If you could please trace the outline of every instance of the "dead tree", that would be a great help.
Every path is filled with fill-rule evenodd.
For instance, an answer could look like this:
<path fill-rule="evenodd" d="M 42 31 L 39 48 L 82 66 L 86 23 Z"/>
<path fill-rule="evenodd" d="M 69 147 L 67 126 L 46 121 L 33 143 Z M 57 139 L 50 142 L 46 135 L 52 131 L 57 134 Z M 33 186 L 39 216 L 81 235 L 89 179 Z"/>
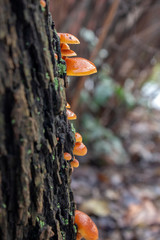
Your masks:
<path fill-rule="evenodd" d="M 70 179 L 71 171 L 70 164 L 63 159 L 63 152 L 72 152 L 74 141 L 73 129 L 68 121 L 66 116 L 65 79 L 65 66 L 61 59 L 58 40 L 52 19 L 48 11 L 48 2 L 45 8 L 41 6 L 39 0 L 0 0 L 0 113 L 0 239 L 7 240 L 15 240 L 27 239 L 25 240 L 48 239 L 75 239 L 75 232 L 73 223 L 75 206 L 73 198 L 73 194 L 70 187 Z M 55 51 L 58 55 L 58 63 L 56 63 L 54 56 Z"/>

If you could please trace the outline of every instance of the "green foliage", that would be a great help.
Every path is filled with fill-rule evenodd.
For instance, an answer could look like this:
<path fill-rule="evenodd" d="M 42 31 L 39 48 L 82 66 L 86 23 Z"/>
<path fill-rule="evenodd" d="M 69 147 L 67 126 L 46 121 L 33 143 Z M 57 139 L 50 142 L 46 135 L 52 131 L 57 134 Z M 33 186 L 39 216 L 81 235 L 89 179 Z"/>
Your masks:
<path fill-rule="evenodd" d="M 115 88 L 115 95 L 117 96 L 118 100 L 119 100 L 123 103 L 128 107 L 130 108 L 131 107 L 135 107 L 133 106 L 137 103 L 136 102 L 134 95 L 127 91 L 122 87 L 117 85 Z"/>
<path fill-rule="evenodd" d="M 116 136 L 114 134 L 111 130 L 103 126 L 102 125 L 100 121 L 90 114 L 84 114 L 82 119 L 82 123 L 85 130 L 83 134 L 83 137 L 86 142 L 88 140 L 91 144 L 92 151 L 94 156 L 98 158 L 100 156 L 106 155 L 111 156 L 109 155 L 114 156 L 114 160 L 118 163 L 123 163 L 127 161 L 127 155 L 124 149 L 120 139 Z"/>
<path fill-rule="evenodd" d="M 96 79 L 94 90 L 92 96 L 87 90 L 83 90 L 81 93 L 81 102 L 87 104 L 89 109 L 94 112 L 96 113 L 103 107 L 107 107 L 107 105 L 110 99 L 114 99 L 117 100 L 119 105 L 123 103 L 124 107 L 130 108 L 135 106 L 136 102 L 134 95 L 126 89 L 113 80 L 112 78 L 108 77 L 107 73 L 104 71 L 103 71 L 98 74 L 98 80 Z"/>
<path fill-rule="evenodd" d="M 116 107 L 118 112 L 120 108 L 128 110 L 130 107 L 134 107 L 136 103 L 134 96 L 124 87 L 120 86 L 115 80 L 108 76 L 107 70 L 103 70 L 98 74 L 98 78 L 95 82 L 93 91 L 91 93 L 85 89 L 82 93 L 81 96 L 82 101 L 87 105 L 87 113 L 83 114 L 81 118 L 82 123 L 84 130 L 83 137 L 85 141 L 89 141 L 94 155 L 97 159 L 100 156 L 107 156 L 112 159 L 118 163 L 123 163 L 127 161 L 127 154 L 121 142 L 121 139 L 112 132 L 112 130 L 102 125 L 101 118 L 99 118 L 99 113 L 104 109 L 113 109 L 116 113 Z M 115 119 L 115 122 L 118 122 L 118 119 Z M 111 101 L 112 105 L 109 105 Z"/>
<path fill-rule="evenodd" d="M 115 85 L 112 79 L 108 78 L 106 78 L 101 80 L 95 89 L 93 101 L 95 101 L 98 105 L 103 106 L 105 105 L 107 100 L 111 97 L 112 97 L 115 92 Z"/>

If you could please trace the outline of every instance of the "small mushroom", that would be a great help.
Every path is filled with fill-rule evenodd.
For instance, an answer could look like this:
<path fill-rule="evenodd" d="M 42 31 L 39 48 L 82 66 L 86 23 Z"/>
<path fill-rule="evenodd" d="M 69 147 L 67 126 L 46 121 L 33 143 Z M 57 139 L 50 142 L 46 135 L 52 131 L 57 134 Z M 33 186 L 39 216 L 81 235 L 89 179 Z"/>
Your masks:
<path fill-rule="evenodd" d="M 54 56 L 57 61 L 58 59 L 58 57 L 56 53 L 54 53 Z"/>
<path fill-rule="evenodd" d="M 60 39 L 60 43 L 75 44 L 80 44 L 80 42 L 74 35 L 67 33 L 57 33 Z"/>
<path fill-rule="evenodd" d="M 87 154 L 87 149 L 85 145 L 81 142 L 76 142 L 74 147 L 73 150 L 73 154 L 79 156 L 83 156 Z"/>
<path fill-rule="evenodd" d="M 77 131 L 75 134 L 76 143 L 77 142 L 82 142 L 82 138 L 81 133 L 80 135 Z"/>
<path fill-rule="evenodd" d="M 70 104 L 67 102 L 66 108 L 71 108 Z"/>
<path fill-rule="evenodd" d="M 67 49 L 61 49 L 61 53 L 62 57 L 67 56 L 65 57 L 77 56 L 77 55 L 73 50 Z"/>
<path fill-rule="evenodd" d="M 71 153 L 70 155 L 68 152 L 65 152 L 64 155 L 64 159 L 69 161 L 70 160 L 72 159 Z"/>
<path fill-rule="evenodd" d="M 66 43 L 61 43 L 60 45 L 61 49 L 66 50 L 70 50 L 70 46 Z"/>
<path fill-rule="evenodd" d="M 75 212 L 75 224 L 76 224 L 78 229 L 77 236 L 76 240 L 81 240 L 79 239 L 85 238 L 87 240 L 97 240 L 98 238 L 98 231 L 97 227 L 90 217 L 86 214 L 81 211 L 77 210 Z"/>
<path fill-rule="evenodd" d="M 40 0 L 40 4 L 44 9 L 46 6 L 46 2 L 44 0 Z"/>
<path fill-rule="evenodd" d="M 66 112 L 68 120 L 73 120 L 77 119 L 77 117 L 75 113 L 68 109 L 67 108 Z"/>
<path fill-rule="evenodd" d="M 97 70 L 94 64 L 88 60 L 83 58 L 77 57 L 73 58 L 65 58 L 67 69 L 67 75 L 70 76 L 83 76 L 93 74 L 97 72 Z"/>
<path fill-rule="evenodd" d="M 77 168 L 78 166 L 79 168 L 79 161 L 78 160 L 74 158 L 74 159 L 71 163 L 71 167 Z"/>

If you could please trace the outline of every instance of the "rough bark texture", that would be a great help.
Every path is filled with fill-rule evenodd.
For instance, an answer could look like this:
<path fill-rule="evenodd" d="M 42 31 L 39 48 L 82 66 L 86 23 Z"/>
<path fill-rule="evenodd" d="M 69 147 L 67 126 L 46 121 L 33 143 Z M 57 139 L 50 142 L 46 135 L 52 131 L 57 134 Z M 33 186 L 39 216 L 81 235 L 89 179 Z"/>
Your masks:
<path fill-rule="evenodd" d="M 66 101 L 64 83 L 64 72 L 65 66 L 61 62 L 59 54 L 58 65 L 54 58 L 54 49 L 58 54 L 59 45 L 51 18 L 48 12 L 48 4 L 44 10 L 40 5 L 39 0 L 0 0 L 0 100 L 0 238 L 5 240 L 22 239 L 59 239 L 75 239 L 75 233 L 73 224 L 74 208 L 73 194 L 70 188 L 70 179 L 71 171 L 70 164 L 63 159 L 63 153 L 66 151 L 72 154 L 72 150 L 74 142 L 74 135 L 67 120 L 65 107 Z"/>

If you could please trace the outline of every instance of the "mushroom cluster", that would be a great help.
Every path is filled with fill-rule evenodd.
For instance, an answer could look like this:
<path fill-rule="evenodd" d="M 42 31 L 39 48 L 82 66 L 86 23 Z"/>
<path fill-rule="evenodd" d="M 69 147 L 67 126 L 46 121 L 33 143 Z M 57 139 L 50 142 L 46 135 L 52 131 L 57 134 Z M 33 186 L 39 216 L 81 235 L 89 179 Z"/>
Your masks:
<path fill-rule="evenodd" d="M 80 44 L 79 40 L 74 36 L 72 34 L 66 33 L 58 33 L 60 40 L 61 55 L 63 60 L 65 60 L 66 66 L 66 75 L 69 76 L 83 76 L 93 74 L 97 72 L 97 70 L 94 64 L 88 60 L 80 57 L 74 57 L 78 55 L 73 51 L 70 48 L 69 44 Z M 80 211 L 76 210 L 75 213 L 75 223 L 77 226 L 77 235 L 76 240 L 80 240 L 80 239 L 84 238 L 87 240 L 97 240 L 98 238 L 98 231 L 96 226 L 89 216 L 84 213 Z M 73 168 L 77 168 L 79 165 L 79 161 L 75 158 L 75 154 L 77 156 L 83 156 L 87 154 L 87 149 L 85 145 L 83 143 L 81 134 L 80 134 L 76 132 L 75 135 L 75 144 L 73 150 L 73 156 L 74 154 L 73 160 L 71 154 L 66 152 L 64 154 L 64 158 L 65 160 L 70 162 L 71 167 L 73 172 Z M 77 119 L 77 115 L 69 109 L 71 108 L 69 103 L 68 102 L 66 105 L 66 111 L 67 119 L 69 120 L 73 120 Z M 58 58 L 56 54 L 55 55 L 56 60 Z"/>
<path fill-rule="evenodd" d="M 77 56 L 77 54 L 73 51 L 70 48 L 68 44 L 80 44 L 80 42 L 76 37 L 71 34 L 65 33 L 58 33 L 58 35 L 60 39 L 61 54 L 63 59 L 65 60 L 67 69 L 67 76 L 81 76 L 93 74 L 97 72 L 96 66 L 93 63 L 86 59 L 79 57 L 74 57 L 72 56 Z M 68 58 L 71 57 L 73 57 L 73 58 Z"/>

